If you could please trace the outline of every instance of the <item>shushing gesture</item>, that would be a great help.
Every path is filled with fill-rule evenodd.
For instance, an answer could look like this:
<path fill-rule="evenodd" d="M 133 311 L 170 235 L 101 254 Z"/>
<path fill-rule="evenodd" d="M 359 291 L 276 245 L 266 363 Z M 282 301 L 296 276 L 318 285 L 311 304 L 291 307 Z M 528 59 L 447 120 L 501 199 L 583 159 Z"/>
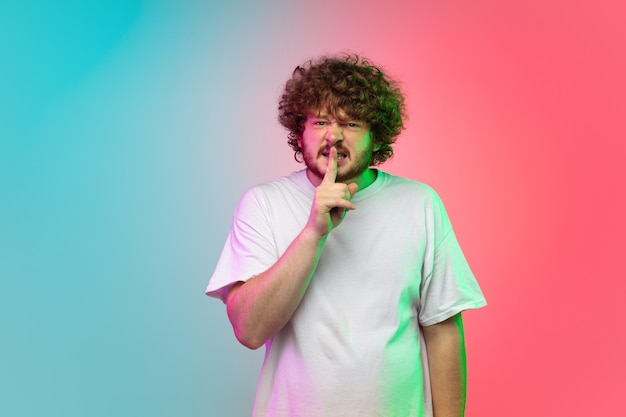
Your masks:
<path fill-rule="evenodd" d="M 317 186 L 307 227 L 313 228 L 320 237 L 324 237 L 341 223 L 348 210 L 352 210 L 356 208 L 351 199 L 357 191 L 357 183 L 346 184 L 342 183 L 336 183 L 337 171 L 337 151 L 335 147 L 331 147 L 328 158 L 328 162 L 325 175 L 321 183 Z"/>

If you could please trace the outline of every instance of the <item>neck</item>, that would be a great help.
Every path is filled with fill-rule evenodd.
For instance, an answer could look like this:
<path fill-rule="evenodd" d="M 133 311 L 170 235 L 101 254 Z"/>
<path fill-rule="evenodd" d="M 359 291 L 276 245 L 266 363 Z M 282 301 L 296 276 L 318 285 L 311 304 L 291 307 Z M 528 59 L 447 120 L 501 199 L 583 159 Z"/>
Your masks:
<path fill-rule="evenodd" d="M 346 183 L 355 182 L 358 186 L 358 191 L 362 190 L 366 188 L 370 185 L 376 180 L 378 173 L 376 169 L 369 168 L 365 171 L 358 177 L 348 181 Z"/>

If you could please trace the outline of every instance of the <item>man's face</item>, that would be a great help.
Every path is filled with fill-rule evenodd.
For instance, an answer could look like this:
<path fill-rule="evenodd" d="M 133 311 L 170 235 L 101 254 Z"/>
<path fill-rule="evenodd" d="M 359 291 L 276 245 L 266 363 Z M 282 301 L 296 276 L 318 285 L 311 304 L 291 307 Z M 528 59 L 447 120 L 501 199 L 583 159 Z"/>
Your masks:
<path fill-rule="evenodd" d="M 346 113 L 340 112 L 337 119 L 323 112 L 316 115 L 310 115 L 305 122 L 300 144 L 304 161 L 308 169 L 307 173 L 312 183 L 317 186 L 323 179 L 328 162 L 329 149 L 334 146 L 337 150 L 337 175 L 336 182 L 348 183 L 355 182 L 361 187 L 369 185 L 368 178 L 373 175 L 368 169 L 371 164 L 373 151 L 377 150 L 378 146 L 374 142 L 371 132 L 367 123 L 362 121 L 354 120 L 344 117 Z"/>

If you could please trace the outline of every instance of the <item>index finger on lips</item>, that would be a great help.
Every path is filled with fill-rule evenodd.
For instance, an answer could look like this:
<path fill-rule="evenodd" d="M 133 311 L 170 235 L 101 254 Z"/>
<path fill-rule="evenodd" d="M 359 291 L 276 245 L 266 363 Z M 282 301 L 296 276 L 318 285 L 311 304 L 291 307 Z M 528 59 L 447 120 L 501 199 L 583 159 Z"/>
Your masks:
<path fill-rule="evenodd" d="M 337 151 L 335 147 L 331 147 L 329 152 L 328 161 L 324 178 L 323 177 L 322 183 L 335 183 L 336 178 L 337 174 Z"/>

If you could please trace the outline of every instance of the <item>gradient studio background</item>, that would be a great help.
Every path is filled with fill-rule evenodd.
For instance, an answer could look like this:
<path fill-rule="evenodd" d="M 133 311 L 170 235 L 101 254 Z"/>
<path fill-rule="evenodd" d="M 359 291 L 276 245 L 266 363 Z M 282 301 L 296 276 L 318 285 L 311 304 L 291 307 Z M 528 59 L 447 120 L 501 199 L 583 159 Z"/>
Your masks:
<path fill-rule="evenodd" d="M 348 49 L 369 56 L 403 81 L 412 119 L 397 146 L 397 157 L 384 169 L 431 184 L 445 201 L 459 239 L 490 303 L 486 309 L 466 314 L 469 373 L 468 416 L 495 417 L 625 415 L 626 340 L 623 313 L 626 276 L 624 257 L 626 226 L 626 106 L 625 11 L 621 1 L 355 1 L 183 1 L 27 1 L 0 1 L 0 414 L 8 416 L 248 416 L 263 351 L 249 352 L 234 340 L 221 302 L 204 297 L 203 291 L 221 249 L 238 198 L 247 187 L 298 169 L 275 117 L 277 95 L 293 67 L 311 56 Z"/>

